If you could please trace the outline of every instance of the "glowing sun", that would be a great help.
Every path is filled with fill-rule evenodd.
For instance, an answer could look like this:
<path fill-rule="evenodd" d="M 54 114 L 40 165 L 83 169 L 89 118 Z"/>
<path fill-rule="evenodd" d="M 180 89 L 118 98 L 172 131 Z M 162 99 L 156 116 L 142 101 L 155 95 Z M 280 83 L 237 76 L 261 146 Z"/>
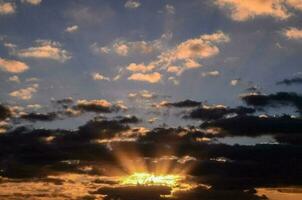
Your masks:
<path fill-rule="evenodd" d="M 176 186 L 181 179 L 181 176 L 177 175 L 157 175 L 146 173 L 134 173 L 134 174 L 121 178 L 121 179 L 120 183 L 123 185 L 156 185 L 167 186 L 171 187 Z"/>

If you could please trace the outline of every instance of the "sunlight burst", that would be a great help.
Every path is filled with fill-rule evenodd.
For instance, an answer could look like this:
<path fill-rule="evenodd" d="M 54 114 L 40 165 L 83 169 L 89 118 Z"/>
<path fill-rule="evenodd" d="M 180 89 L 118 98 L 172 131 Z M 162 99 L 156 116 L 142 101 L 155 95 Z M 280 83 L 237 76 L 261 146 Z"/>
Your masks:
<path fill-rule="evenodd" d="M 157 175 L 146 173 L 134 173 L 134 174 L 122 178 L 121 180 L 121 184 L 124 185 L 158 185 L 167 186 L 171 187 L 176 186 L 181 179 L 181 176 L 177 175 Z"/>

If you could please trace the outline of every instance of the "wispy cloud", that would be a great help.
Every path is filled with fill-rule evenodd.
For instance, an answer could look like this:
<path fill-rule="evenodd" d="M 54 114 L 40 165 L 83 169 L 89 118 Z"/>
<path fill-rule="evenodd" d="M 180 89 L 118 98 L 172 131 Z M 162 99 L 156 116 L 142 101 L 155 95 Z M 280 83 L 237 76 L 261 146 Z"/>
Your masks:
<path fill-rule="evenodd" d="M 16 54 L 20 57 L 26 58 L 45 59 L 55 60 L 60 62 L 64 62 L 72 58 L 71 53 L 64 49 L 62 49 L 62 45 L 58 42 L 53 41 L 49 40 L 37 40 L 35 46 L 27 48 L 27 49 L 16 50 Z"/>
<path fill-rule="evenodd" d="M 43 1 L 41 0 L 21 0 L 22 3 L 26 3 L 32 5 L 38 5 Z"/>
<path fill-rule="evenodd" d="M 24 100 L 28 100 L 32 98 L 33 94 L 35 94 L 36 93 L 38 88 L 39 88 L 39 85 L 38 84 L 34 84 L 30 86 L 29 87 L 17 90 L 10 93 L 9 94 L 10 96 L 18 98 Z"/>

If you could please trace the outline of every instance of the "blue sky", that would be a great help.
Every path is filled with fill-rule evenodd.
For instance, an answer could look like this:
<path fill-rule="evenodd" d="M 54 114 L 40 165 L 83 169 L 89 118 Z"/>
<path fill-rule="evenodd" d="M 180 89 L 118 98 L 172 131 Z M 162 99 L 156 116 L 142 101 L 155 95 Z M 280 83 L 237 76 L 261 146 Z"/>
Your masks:
<path fill-rule="evenodd" d="M 128 92 L 146 89 L 155 92 L 167 94 L 178 100 L 186 98 L 235 105 L 239 94 L 244 92 L 247 87 L 256 86 L 269 93 L 279 90 L 281 86 L 276 86 L 275 82 L 285 78 L 290 78 L 300 73 L 301 65 L 300 53 L 302 44 L 299 38 L 291 39 L 284 35 L 284 31 L 292 27 L 301 29 L 299 22 L 301 12 L 298 6 L 285 5 L 286 13 L 292 15 L 284 19 L 272 13 L 258 13 L 252 10 L 251 15 L 245 19 L 234 19 L 229 7 L 235 5 L 236 1 L 227 5 L 226 1 L 180 1 L 176 0 L 170 1 L 158 0 L 134 2 L 137 7 L 127 7 L 126 1 L 42 1 L 36 4 L 16 1 L 7 1 L 13 5 L 14 12 L 0 15 L 1 37 L 1 44 L 0 51 L 2 59 L 15 60 L 28 64 L 29 69 L 21 73 L 11 73 L 1 69 L 1 102 L 19 102 L 18 98 L 8 95 L 12 91 L 28 87 L 25 79 L 34 77 L 39 79 L 39 87 L 26 102 L 31 103 L 46 103 L 51 98 L 63 98 L 69 96 L 77 98 L 91 98 L 124 99 Z M 147 64 L 155 60 L 161 54 L 175 48 L 183 42 L 208 34 L 214 34 L 220 31 L 230 40 L 216 45 L 220 52 L 207 58 L 195 58 L 202 66 L 184 70 L 179 76 L 159 69 L 160 65 L 147 73 L 152 73 L 156 71 L 161 74 L 161 79 L 155 83 L 127 80 L 131 73 L 126 68 L 130 63 Z M 22 50 L 39 45 L 37 39 L 59 44 L 59 50 L 66 52 L 70 58 L 40 58 L 31 56 L 25 57 L 17 54 Z M 93 80 L 92 73 L 98 73 L 106 77 L 112 78 L 119 74 L 119 70 L 123 70 L 121 78 L 115 81 Z M 159 45 L 145 54 L 139 49 L 134 49 L 140 42 L 144 42 L 150 46 Z M 123 44 L 127 45 L 128 51 L 125 56 L 115 52 L 114 47 Z M 7 80 L 14 75 L 18 76 L 21 82 L 15 83 Z M 284 90 L 299 91 L 299 87 L 294 86 L 281 88 Z M 109 53 L 100 52 L 101 46 L 110 49 Z M 230 80 L 239 80 L 235 86 L 230 85 Z M 17 47 L 5 47 L 5 43 L 11 43 Z M 218 75 L 210 75 L 206 72 L 218 71 Z M 181 61 L 172 64 L 183 68 Z M 71 32 L 66 31 L 68 27 L 75 27 Z"/>

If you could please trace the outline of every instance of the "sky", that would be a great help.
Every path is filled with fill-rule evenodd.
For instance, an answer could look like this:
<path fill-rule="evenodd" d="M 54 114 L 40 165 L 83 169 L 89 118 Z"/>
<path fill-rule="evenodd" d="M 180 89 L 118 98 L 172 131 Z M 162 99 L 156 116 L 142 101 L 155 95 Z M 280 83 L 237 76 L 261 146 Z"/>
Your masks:
<path fill-rule="evenodd" d="M 302 0 L 63 0 L 59 1 L 43 0 L 0 0 L 0 185 L 7 189 L 0 189 L 0 196 L 10 199 L 26 198 L 33 199 L 107 199 L 119 197 L 123 199 L 161 199 L 163 196 L 153 196 L 143 188 L 141 193 L 129 198 L 133 185 L 127 185 L 117 177 L 132 176 L 135 172 L 166 175 L 173 173 L 182 176 L 175 185 L 166 185 L 171 190 L 173 198 L 191 200 L 200 198 L 209 199 L 221 199 L 226 196 L 231 199 L 283 199 L 290 193 L 288 198 L 300 198 L 302 160 L 302 96 L 301 92 L 302 80 Z M 167 188 L 155 188 L 159 193 Z M 135 168 L 131 162 L 139 162 Z M 69 191 L 70 186 L 78 189 Z M 31 188 L 41 188 L 40 192 Z"/>

